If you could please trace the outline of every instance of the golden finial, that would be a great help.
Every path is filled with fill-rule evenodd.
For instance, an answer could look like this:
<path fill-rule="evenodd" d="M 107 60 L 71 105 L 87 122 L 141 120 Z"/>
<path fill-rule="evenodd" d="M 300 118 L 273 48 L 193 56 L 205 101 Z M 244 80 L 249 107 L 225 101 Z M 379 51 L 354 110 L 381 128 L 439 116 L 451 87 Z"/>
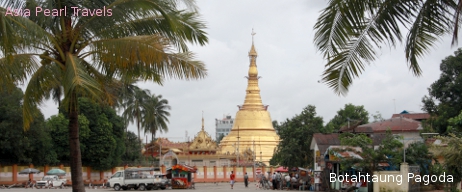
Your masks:
<path fill-rule="evenodd" d="M 204 112 L 202 110 L 202 131 L 204 131 L 204 116 L 203 118 L 204 114 L 203 116 Z"/>
<path fill-rule="evenodd" d="M 251 49 L 249 53 L 249 56 L 253 57 L 255 59 L 257 55 L 257 53 L 254 46 L 254 37 L 256 33 L 254 31 L 252 27 L 252 34 L 251 32 L 252 38 L 252 44 Z"/>
<path fill-rule="evenodd" d="M 252 38 L 252 45 L 254 42 L 254 36 L 256 33 L 255 34 L 253 27 L 252 29 L 252 34 L 251 32 Z"/>

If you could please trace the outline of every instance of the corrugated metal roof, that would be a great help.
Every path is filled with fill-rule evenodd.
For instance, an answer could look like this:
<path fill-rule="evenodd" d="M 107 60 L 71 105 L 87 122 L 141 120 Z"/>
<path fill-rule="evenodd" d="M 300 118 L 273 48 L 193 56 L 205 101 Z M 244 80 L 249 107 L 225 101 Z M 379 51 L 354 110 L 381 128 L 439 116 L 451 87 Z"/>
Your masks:
<path fill-rule="evenodd" d="M 352 132 L 354 131 L 358 133 L 371 133 L 384 132 L 388 130 L 389 129 L 393 132 L 417 132 L 421 130 L 422 129 L 421 124 L 420 122 L 415 120 L 403 117 L 395 117 L 397 118 L 393 118 L 378 122 L 360 125 L 354 128 L 355 129 L 351 128 L 347 130 L 342 130 L 340 131 L 347 132 Z"/>
<path fill-rule="evenodd" d="M 313 135 L 313 140 L 318 146 L 318 148 L 321 154 L 325 153 L 328 147 L 333 146 L 340 146 L 341 144 L 339 138 L 339 133 L 324 134 L 320 133 L 316 133 L 314 134 Z M 372 134 L 371 138 L 373 141 L 373 145 L 376 146 L 380 144 L 385 137 L 386 135 L 383 133 L 374 133 L 376 134 Z"/>

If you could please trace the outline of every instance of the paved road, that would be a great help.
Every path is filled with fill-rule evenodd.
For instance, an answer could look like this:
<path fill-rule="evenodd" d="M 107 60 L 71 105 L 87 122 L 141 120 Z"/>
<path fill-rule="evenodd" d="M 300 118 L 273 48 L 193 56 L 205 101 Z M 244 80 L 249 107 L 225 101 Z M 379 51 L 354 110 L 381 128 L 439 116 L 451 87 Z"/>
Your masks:
<path fill-rule="evenodd" d="M 249 183 L 249 187 L 245 188 L 243 182 L 238 182 L 234 185 L 234 189 L 231 189 L 229 183 L 219 183 L 215 184 L 211 183 L 198 183 L 197 182 L 195 191 L 211 191 L 215 192 L 224 191 L 234 191 L 239 192 L 250 191 L 254 191 L 256 190 L 255 185 L 253 182 Z M 72 192 L 71 188 L 68 187 L 67 189 L 30 189 L 20 188 L 4 189 L 0 189 L 0 192 L 33 192 L 31 191 L 40 192 Z M 90 189 L 86 188 L 86 192 L 114 192 L 114 190 L 112 189 Z M 179 191 L 194 191 L 194 189 L 172 189 L 167 189 L 165 190 L 152 190 L 152 192 L 156 191 L 160 192 Z M 122 192 L 131 192 L 129 191 L 119 191 Z M 130 191 L 134 192 L 134 190 Z"/>

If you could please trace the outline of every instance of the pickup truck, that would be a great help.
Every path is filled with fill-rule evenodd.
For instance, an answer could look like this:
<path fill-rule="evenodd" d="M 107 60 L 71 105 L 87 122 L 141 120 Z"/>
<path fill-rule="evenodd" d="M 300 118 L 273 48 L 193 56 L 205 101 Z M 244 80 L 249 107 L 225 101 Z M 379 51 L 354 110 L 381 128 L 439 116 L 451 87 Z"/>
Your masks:
<path fill-rule="evenodd" d="M 41 180 L 36 182 L 36 187 L 39 188 L 58 187 L 63 188 L 66 183 L 66 179 L 61 179 L 56 175 L 45 175 Z"/>
<path fill-rule="evenodd" d="M 141 190 L 141 191 L 155 189 L 153 190 L 160 189 L 165 189 L 167 180 L 163 178 L 159 168 L 146 167 L 148 168 L 132 168 L 121 171 L 114 173 L 108 181 L 108 186 L 112 188 L 117 191 L 122 190 L 120 189 L 126 190 L 130 189 Z"/>

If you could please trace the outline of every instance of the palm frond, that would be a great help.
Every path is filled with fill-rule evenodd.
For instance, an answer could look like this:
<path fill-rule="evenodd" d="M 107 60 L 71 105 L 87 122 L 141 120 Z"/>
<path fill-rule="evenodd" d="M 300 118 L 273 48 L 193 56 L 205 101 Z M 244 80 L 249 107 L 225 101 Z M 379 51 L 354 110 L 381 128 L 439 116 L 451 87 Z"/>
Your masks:
<path fill-rule="evenodd" d="M 418 58 L 423 56 L 424 54 L 428 54 L 429 50 L 445 33 L 449 33 L 452 29 L 450 28 L 451 16 L 450 10 L 453 5 L 443 3 L 446 1 L 434 0 L 428 0 L 424 2 L 416 16 L 416 18 L 412 26 L 409 31 L 407 38 L 405 50 L 406 54 L 406 58 L 409 63 L 409 68 L 415 76 L 420 76 L 422 71 L 418 63 Z"/>
<path fill-rule="evenodd" d="M 23 112 L 24 128 L 25 130 L 29 129 L 30 124 L 37 115 L 34 110 L 40 105 L 44 98 L 49 97 L 51 91 L 57 87 L 61 86 L 61 68 L 55 64 L 48 65 L 44 65 L 40 66 L 31 77 L 27 86 L 24 94 L 23 107 Z"/>
<path fill-rule="evenodd" d="M 6 15 L 7 9 L 0 7 L 0 52 L 4 56 L 15 53 L 19 53 L 36 52 L 37 50 L 44 49 L 47 47 L 52 47 L 52 41 L 50 38 L 50 34 L 39 25 L 26 17 Z"/>
<path fill-rule="evenodd" d="M 65 106 L 69 106 L 73 98 L 74 94 L 78 93 L 79 95 L 88 97 L 101 102 L 101 98 L 102 92 L 100 84 L 97 79 L 91 76 L 86 70 L 83 64 L 85 61 L 69 53 L 68 52 L 66 60 L 66 69 L 64 72 L 62 82 L 64 93 L 64 98 L 63 103 L 65 103 Z"/>
<path fill-rule="evenodd" d="M 320 16 L 315 26 L 315 44 L 327 60 L 327 62 L 322 81 L 335 90 L 333 91 L 340 95 L 345 95 L 354 78 L 359 76 L 365 70 L 365 65 L 376 59 L 377 55 L 375 49 L 385 42 L 387 42 L 392 46 L 402 40 L 399 24 L 408 24 L 411 14 L 409 11 L 410 3 L 406 1 L 392 0 L 377 1 L 373 0 L 366 1 L 362 0 L 333 0 Z"/>
<path fill-rule="evenodd" d="M 6 57 L 0 58 L 0 84 L 12 85 L 16 83 L 23 83 L 28 79 L 28 75 L 32 74 L 39 68 L 39 64 L 35 55 L 33 54 L 11 54 Z M 0 87 L 1 91 L 3 87 Z"/>
<path fill-rule="evenodd" d="M 164 77 L 169 78 L 184 79 L 189 80 L 202 78 L 206 76 L 206 70 L 202 62 L 193 60 L 193 54 L 188 52 L 184 53 L 175 53 L 169 52 L 168 47 L 163 38 L 156 36 L 138 36 L 134 37 L 129 37 L 118 39 L 105 40 L 97 41 L 92 43 L 92 53 L 95 63 L 106 73 L 115 74 L 123 79 L 133 79 L 152 80 L 157 83 L 162 83 Z"/>

